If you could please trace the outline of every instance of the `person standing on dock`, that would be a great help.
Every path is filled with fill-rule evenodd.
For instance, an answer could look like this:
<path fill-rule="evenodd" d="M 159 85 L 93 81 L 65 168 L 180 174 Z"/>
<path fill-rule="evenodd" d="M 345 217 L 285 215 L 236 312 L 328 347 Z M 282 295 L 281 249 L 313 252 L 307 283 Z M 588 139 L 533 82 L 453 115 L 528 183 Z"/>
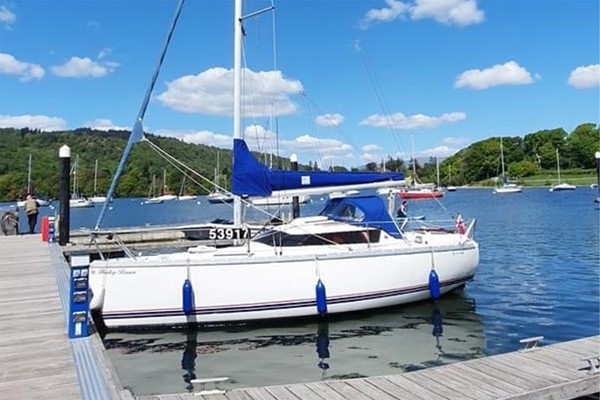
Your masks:
<path fill-rule="evenodd" d="M 35 227 L 37 223 L 37 220 L 39 212 L 39 204 L 30 193 L 27 197 L 24 207 L 25 211 L 27 215 L 29 228 L 29 233 L 32 234 L 35 232 Z"/>

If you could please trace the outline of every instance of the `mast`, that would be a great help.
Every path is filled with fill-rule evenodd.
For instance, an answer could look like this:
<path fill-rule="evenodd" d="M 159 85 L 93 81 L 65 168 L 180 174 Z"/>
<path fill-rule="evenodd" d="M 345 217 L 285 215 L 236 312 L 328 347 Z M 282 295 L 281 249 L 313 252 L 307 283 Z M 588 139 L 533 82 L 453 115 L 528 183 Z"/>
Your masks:
<path fill-rule="evenodd" d="M 242 0 L 235 0 L 234 5 L 234 78 L 233 121 L 233 139 L 241 139 L 241 51 L 242 29 Z M 240 196 L 234 196 L 233 211 L 233 222 L 235 227 L 241 225 L 242 219 L 242 204 Z"/>
<path fill-rule="evenodd" d="M 28 169 L 28 173 L 27 190 L 27 194 L 32 194 L 31 179 L 31 174 L 32 160 L 32 156 L 33 155 L 29 154 Z"/>
<path fill-rule="evenodd" d="M 559 153 L 558 148 L 557 146 L 556 151 L 557 166 L 558 180 L 558 184 L 560 184 L 561 183 L 560 170 Z"/>
<path fill-rule="evenodd" d="M 416 187 L 417 185 L 416 166 L 416 161 L 414 155 L 414 135 L 411 135 L 411 150 L 412 154 L 411 155 L 412 159 L 413 173 L 413 187 Z"/>
<path fill-rule="evenodd" d="M 500 137 L 500 141 L 501 159 L 502 177 L 504 181 L 505 173 L 504 157 L 503 152 L 503 142 L 502 137 Z"/>
<path fill-rule="evenodd" d="M 98 195 L 97 194 L 97 175 L 98 165 L 98 161 L 96 158 L 95 162 L 94 177 L 94 196 Z"/>
<path fill-rule="evenodd" d="M 436 155 L 436 186 L 439 187 L 440 187 L 440 174 L 439 163 L 439 159 Z"/>

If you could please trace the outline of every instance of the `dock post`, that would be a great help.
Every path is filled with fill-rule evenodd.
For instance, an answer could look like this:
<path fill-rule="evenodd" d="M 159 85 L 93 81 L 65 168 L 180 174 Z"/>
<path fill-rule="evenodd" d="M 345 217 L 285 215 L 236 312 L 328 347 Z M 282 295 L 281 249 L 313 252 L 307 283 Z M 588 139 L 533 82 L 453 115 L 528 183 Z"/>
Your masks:
<path fill-rule="evenodd" d="M 298 196 L 293 196 L 292 199 L 292 218 L 297 218 L 300 216 L 299 207 L 299 200 Z M 290 167 L 292 171 L 298 171 L 298 163 L 297 156 L 294 152 L 290 157 Z"/>
<path fill-rule="evenodd" d="M 88 253 L 83 255 L 75 255 L 71 256 L 70 269 L 70 290 L 68 331 L 70 339 L 87 337 L 89 324 L 89 305 L 90 301 L 89 276 L 89 271 L 90 257 Z"/>
<path fill-rule="evenodd" d="M 60 167 L 59 200 L 60 204 L 59 215 L 59 245 L 63 246 L 70 242 L 70 187 L 70 149 L 68 145 L 64 145 L 59 149 Z"/>

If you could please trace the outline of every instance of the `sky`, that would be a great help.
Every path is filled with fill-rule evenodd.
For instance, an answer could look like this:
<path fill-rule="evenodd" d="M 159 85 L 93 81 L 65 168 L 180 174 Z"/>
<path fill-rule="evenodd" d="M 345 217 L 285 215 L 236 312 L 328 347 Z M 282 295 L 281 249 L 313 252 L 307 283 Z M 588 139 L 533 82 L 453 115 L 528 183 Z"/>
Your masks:
<path fill-rule="evenodd" d="M 251 149 L 288 157 L 294 152 L 302 165 L 315 160 L 322 169 L 332 165 L 357 166 L 391 157 L 447 157 L 477 141 L 492 137 L 524 136 L 539 130 L 563 127 L 568 133 L 581 123 L 600 123 L 600 1 L 592 0 L 273 0 L 275 9 L 244 21 L 242 115 L 244 136 Z M 31 128 L 51 131 L 89 127 L 99 129 L 132 129 L 179 0 L 0 0 L 0 127 Z M 228 149 L 232 147 L 233 73 L 233 0 L 186 0 L 144 118 L 145 132 Z M 270 7 L 272 0 L 246 0 L 243 15 Z"/>

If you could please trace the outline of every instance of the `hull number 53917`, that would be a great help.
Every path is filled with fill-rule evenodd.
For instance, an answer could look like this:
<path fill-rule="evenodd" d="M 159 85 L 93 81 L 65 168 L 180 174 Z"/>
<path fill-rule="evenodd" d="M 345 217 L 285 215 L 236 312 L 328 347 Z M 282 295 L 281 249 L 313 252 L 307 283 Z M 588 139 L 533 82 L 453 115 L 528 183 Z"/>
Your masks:
<path fill-rule="evenodd" d="M 251 236 L 248 228 L 224 228 L 220 227 L 218 228 L 211 228 L 209 231 L 209 240 L 224 240 L 243 239 L 247 239 Z"/>

